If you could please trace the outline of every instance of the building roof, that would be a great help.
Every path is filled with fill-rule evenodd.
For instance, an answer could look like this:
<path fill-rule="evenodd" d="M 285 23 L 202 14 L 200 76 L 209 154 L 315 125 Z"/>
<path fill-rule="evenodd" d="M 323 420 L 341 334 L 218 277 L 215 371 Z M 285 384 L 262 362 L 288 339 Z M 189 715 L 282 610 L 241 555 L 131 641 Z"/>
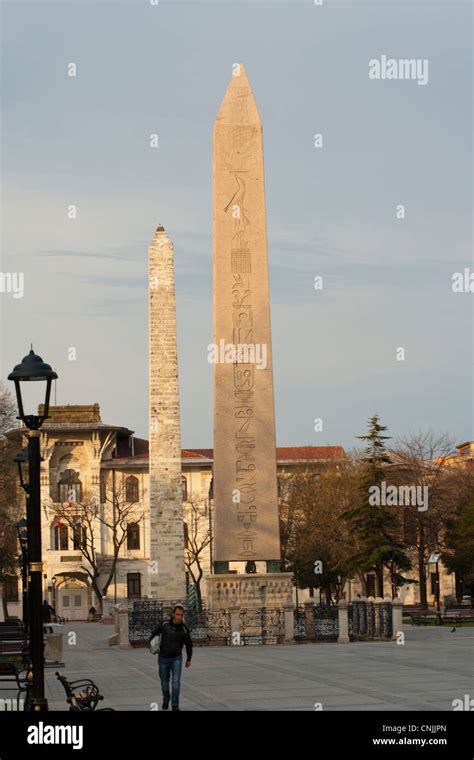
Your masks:
<path fill-rule="evenodd" d="M 302 446 L 300 447 L 277 447 L 277 461 L 282 462 L 286 461 L 291 462 L 313 461 L 317 460 L 324 461 L 338 459 L 344 459 L 346 455 L 342 446 Z M 149 458 L 149 451 L 148 440 L 134 438 L 134 456 L 129 453 L 125 453 L 123 449 L 112 461 L 123 460 L 131 461 L 134 460 L 141 460 Z M 182 459 L 202 460 L 213 461 L 213 449 L 209 448 L 199 449 L 181 449 Z"/>
<path fill-rule="evenodd" d="M 87 405 L 70 404 L 64 405 L 50 405 L 48 417 L 48 421 L 44 423 L 52 427 L 57 424 L 86 423 L 92 424 L 95 423 L 102 423 L 100 412 L 100 407 L 98 403 Z M 40 404 L 38 408 L 38 415 L 44 415 L 44 404 Z"/>
<path fill-rule="evenodd" d="M 286 447 L 277 447 L 277 459 L 291 461 L 300 460 L 317 460 L 340 459 L 345 458 L 345 452 L 342 446 L 308 446 Z"/>

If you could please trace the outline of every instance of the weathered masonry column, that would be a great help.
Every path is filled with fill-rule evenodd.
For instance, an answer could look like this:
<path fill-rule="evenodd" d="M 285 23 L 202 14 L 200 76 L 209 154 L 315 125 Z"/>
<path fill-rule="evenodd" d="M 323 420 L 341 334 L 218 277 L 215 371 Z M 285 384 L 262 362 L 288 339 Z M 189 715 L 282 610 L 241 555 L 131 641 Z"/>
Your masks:
<path fill-rule="evenodd" d="M 149 477 L 150 531 L 150 561 L 151 597 L 155 599 L 184 600 L 186 595 L 184 553 L 184 534 L 182 488 L 179 393 L 177 353 L 173 246 L 163 227 L 159 225 L 149 249 Z"/>

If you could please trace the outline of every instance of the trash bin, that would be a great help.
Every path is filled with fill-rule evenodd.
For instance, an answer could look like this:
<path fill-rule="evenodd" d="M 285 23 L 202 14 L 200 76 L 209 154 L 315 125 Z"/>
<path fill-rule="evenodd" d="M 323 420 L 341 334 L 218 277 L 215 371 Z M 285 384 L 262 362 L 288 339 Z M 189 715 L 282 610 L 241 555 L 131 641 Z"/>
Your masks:
<path fill-rule="evenodd" d="M 43 628 L 44 634 L 44 640 L 45 644 L 44 649 L 45 665 L 49 665 L 48 660 L 55 665 L 62 663 L 63 655 L 63 647 L 64 625 L 53 623 L 46 623 Z"/>

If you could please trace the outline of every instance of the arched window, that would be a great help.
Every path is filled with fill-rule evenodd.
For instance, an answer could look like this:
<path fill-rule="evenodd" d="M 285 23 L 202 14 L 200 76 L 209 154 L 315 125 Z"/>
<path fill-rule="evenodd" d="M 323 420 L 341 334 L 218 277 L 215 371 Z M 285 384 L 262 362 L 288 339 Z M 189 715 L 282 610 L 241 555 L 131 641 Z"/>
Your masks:
<path fill-rule="evenodd" d="M 134 476 L 128 476 L 125 483 L 126 497 L 126 501 L 131 502 L 137 502 L 139 499 L 139 483 L 138 479 Z"/>
<path fill-rule="evenodd" d="M 82 498 L 82 485 L 79 477 L 79 473 L 71 469 L 66 469 L 61 473 L 59 482 L 58 483 L 58 503 L 75 502 L 80 502 Z"/>
<path fill-rule="evenodd" d="M 187 501 L 188 497 L 187 481 L 185 476 L 182 476 L 182 497 L 184 501 Z"/>
<path fill-rule="evenodd" d="M 86 528 L 78 522 L 74 524 L 73 531 L 73 546 L 74 550 L 80 550 L 81 548 L 86 546 Z"/>
<path fill-rule="evenodd" d="M 133 550 L 140 549 L 140 529 L 138 523 L 130 523 L 127 527 L 127 550 Z"/>
<path fill-rule="evenodd" d="M 67 550 L 69 549 L 69 533 L 67 524 L 60 523 L 59 527 L 57 517 L 52 524 L 52 549 L 56 551 Z"/>

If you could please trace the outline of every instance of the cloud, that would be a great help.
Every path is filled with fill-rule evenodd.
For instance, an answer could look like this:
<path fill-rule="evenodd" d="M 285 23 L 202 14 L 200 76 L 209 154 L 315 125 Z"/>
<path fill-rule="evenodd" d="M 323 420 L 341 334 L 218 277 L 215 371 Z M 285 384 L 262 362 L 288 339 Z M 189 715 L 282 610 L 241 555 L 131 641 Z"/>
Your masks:
<path fill-rule="evenodd" d="M 38 255 L 44 257 L 76 257 L 83 258 L 106 259 L 106 260 L 113 259 L 127 261 L 131 261 L 127 257 L 110 254 L 85 251 L 63 250 L 57 251 L 43 251 L 34 255 Z"/>

